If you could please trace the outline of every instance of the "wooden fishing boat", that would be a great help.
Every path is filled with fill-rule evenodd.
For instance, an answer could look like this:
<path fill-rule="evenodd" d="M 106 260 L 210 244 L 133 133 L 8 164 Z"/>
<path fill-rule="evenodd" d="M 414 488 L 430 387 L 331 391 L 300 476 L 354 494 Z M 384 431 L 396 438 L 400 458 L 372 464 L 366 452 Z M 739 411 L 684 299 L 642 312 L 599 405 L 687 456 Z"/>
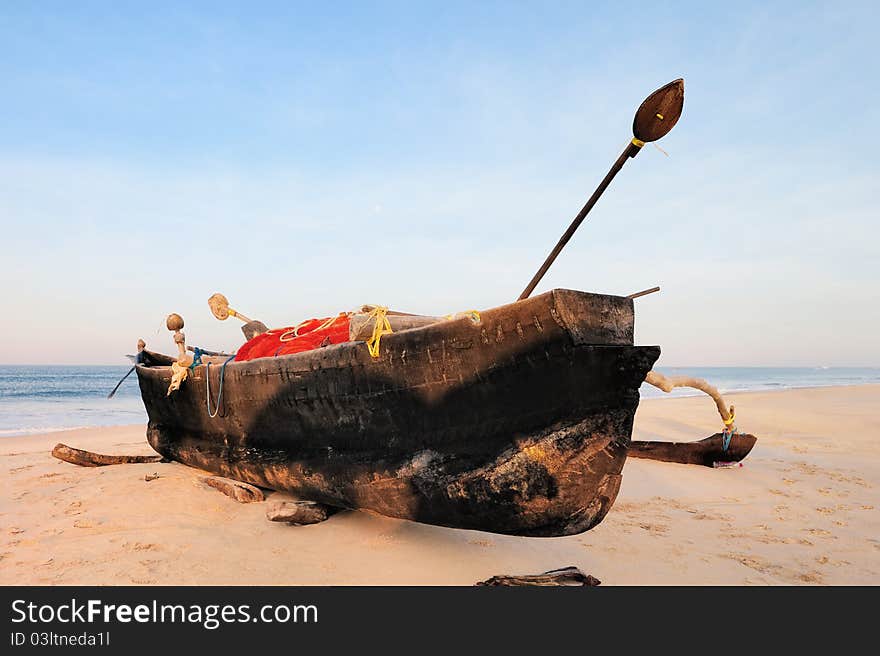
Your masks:
<path fill-rule="evenodd" d="M 238 317 L 248 340 L 232 360 L 188 357 L 179 315 L 168 316 L 179 352 L 177 359 L 140 349 L 135 366 L 149 419 L 147 437 L 152 446 L 165 457 L 242 482 L 293 493 L 306 500 L 446 526 L 528 536 L 561 536 L 583 532 L 601 521 L 617 497 L 642 383 L 661 352 L 658 346 L 633 346 L 633 299 L 558 289 L 530 298 L 532 292 L 618 172 L 648 144 L 662 138 L 677 123 L 683 107 L 684 83 L 678 78 L 649 95 L 635 113 L 632 138 L 514 304 L 446 319 L 397 314 L 394 331 L 387 315 L 368 313 L 373 332 L 339 334 L 334 319 L 313 320 L 328 336 L 308 334 L 308 351 L 283 342 L 288 332 L 300 340 L 300 325 L 277 334 L 231 308 L 222 293 L 208 299 L 216 318 Z"/>
<path fill-rule="evenodd" d="M 384 335 L 375 358 L 362 340 L 336 344 L 298 354 L 211 366 L 210 361 L 194 367 L 178 390 L 168 395 L 174 359 L 145 350 L 136 369 L 149 420 L 147 434 L 150 444 L 164 457 L 231 478 L 333 506 L 360 509 L 431 524 L 526 536 L 562 536 L 583 532 L 601 521 L 617 497 L 642 382 L 661 352 L 658 346 L 633 346 L 633 302 L 629 298 L 559 289 L 479 313 Z"/>

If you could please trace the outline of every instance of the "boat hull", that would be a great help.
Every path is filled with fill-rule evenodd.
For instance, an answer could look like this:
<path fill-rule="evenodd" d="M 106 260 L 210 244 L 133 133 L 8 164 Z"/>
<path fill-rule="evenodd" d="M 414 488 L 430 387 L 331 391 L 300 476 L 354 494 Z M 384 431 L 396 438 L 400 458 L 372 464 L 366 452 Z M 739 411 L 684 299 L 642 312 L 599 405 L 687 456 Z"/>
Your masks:
<path fill-rule="evenodd" d="M 213 403 L 220 385 L 220 367 L 197 367 L 176 393 L 166 397 L 170 368 L 138 366 L 138 376 L 149 419 L 147 439 L 161 455 L 217 474 L 336 506 L 371 510 L 389 516 L 446 526 L 528 536 L 559 536 L 583 532 L 602 520 L 617 496 L 639 398 L 637 389 L 659 354 L 659 348 L 632 346 L 632 303 L 626 299 L 558 290 L 483 313 L 480 322 L 462 318 L 383 337 L 379 358 L 371 358 L 362 342 L 331 346 L 306 353 L 230 364 L 225 371 L 219 414 L 211 418 L 206 403 L 206 382 L 210 378 Z"/>

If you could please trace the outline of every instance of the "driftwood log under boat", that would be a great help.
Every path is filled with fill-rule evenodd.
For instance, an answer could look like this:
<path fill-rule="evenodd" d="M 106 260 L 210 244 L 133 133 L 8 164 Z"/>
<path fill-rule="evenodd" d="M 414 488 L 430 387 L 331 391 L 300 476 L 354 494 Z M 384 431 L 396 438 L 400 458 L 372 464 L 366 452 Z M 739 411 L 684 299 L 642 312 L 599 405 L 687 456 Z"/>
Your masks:
<path fill-rule="evenodd" d="M 371 356 L 364 341 L 347 342 L 292 355 L 229 363 L 225 366 L 195 365 L 178 390 L 168 396 L 174 358 L 146 351 L 135 368 L 149 418 L 147 440 L 164 457 L 223 476 L 336 507 L 371 510 L 384 515 L 438 525 L 526 536 L 561 536 L 583 532 L 601 521 L 617 497 L 642 382 L 661 352 L 658 346 L 633 346 L 633 301 L 627 298 L 559 289 L 477 314 L 399 331 L 383 336 L 377 358 Z M 215 397 L 222 384 L 222 398 L 209 408 L 207 383 Z"/>
<path fill-rule="evenodd" d="M 701 465 L 712 467 L 719 463 L 739 462 L 746 457 L 755 445 L 757 438 L 753 435 L 745 433 L 733 433 L 728 435 L 718 433 L 695 442 L 632 441 L 628 456 L 675 463 Z"/>
<path fill-rule="evenodd" d="M 123 464 L 156 463 L 163 461 L 162 456 L 150 455 L 108 455 L 91 452 L 69 446 L 59 442 L 52 450 L 51 455 L 56 458 L 82 467 L 96 467 Z"/>

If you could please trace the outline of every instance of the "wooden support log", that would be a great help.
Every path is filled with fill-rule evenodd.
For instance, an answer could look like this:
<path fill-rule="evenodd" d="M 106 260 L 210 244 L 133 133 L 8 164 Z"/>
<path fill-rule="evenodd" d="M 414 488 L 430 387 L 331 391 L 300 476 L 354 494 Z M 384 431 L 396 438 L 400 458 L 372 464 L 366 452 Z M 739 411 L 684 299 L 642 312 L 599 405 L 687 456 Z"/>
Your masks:
<path fill-rule="evenodd" d="M 560 569 L 552 570 L 536 575 L 504 575 L 494 576 L 489 579 L 475 583 L 478 586 L 598 586 L 601 582 L 593 576 L 585 574 L 576 567 L 566 567 Z"/>
<path fill-rule="evenodd" d="M 144 463 L 157 463 L 163 461 L 163 457 L 159 455 L 107 455 L 95 453 L 71 447 L 59 442 L 52 450 L 52 457 L 77 465 L 87 467 L 94 467 L 121 464 Z"/>
<path fill-rule="evenodd" d="M 263 502 L 265 498 L 263 492 L 259 488 L 249 484 L 231 479 L 215 476 L 211 476 L 201 479 L 204 483 L 220 491 L 224 494 L 241 503 Z"/>
<path fill-rule="evenodd" d="M 269 521 L 290 523 L 296 525 L 304 525 L 313 524 L 325 521 L 339 509 L 321 503 L 310 501 L 283 501 L 272 504 L 267 511 L 266 516 Z"/>

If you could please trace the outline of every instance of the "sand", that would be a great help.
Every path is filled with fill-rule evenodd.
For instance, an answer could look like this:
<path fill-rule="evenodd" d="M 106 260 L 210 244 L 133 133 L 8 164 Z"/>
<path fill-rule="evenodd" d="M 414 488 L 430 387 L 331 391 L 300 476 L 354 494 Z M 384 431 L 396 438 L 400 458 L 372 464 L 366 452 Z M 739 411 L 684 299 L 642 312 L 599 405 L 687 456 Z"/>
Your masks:
<path fill-rule="evenodd" d="M 728 395 L 737 406 L 738 426 L 760 438 L 741 468 L 719 469 L 628 459 L 619 498 L 602 524 L 582 535 L 551 539 L 521 538 L 422 525 L 362 512 L 343 512 L 318 525 L 297 527 L 265 521 L 265 503 L 242 505 L 199 482 L 202 472 L 175 463 L 83 468 L 53 459 L 48 453 L 57 441 L 104 453 L 150 453 L 142 426 L 88 429 L 0 440 L 0 584 L 470 584 L 496 574 L 535 573 L 572 564 L 610 584 L 880 584 L 880 427 L 880 385 L 859 386 Z M 694 440 L 716 432 L 719 420 L 709 397 L 643 400 L 636 418 L 635 439 Z M 147 483 L 144 476 L 156 472 L 160 477 Z"/>

